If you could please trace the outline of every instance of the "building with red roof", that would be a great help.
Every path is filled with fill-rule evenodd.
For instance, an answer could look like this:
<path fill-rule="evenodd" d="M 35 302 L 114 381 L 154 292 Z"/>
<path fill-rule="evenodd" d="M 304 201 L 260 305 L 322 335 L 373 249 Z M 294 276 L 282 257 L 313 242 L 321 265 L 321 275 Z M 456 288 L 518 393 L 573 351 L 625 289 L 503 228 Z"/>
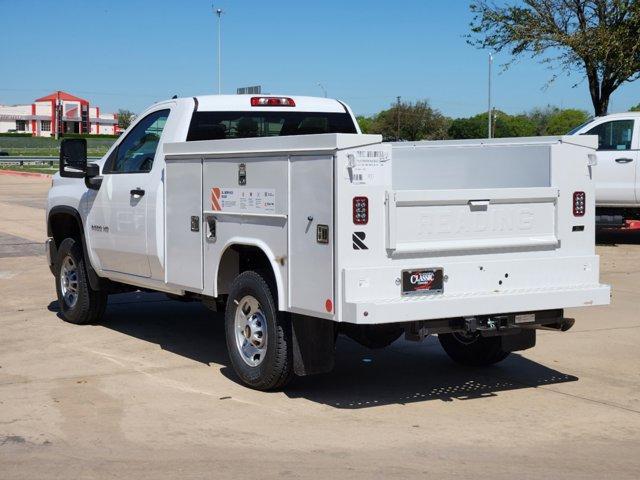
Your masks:
<path fill-rule="evenodd" d="M 43 136 L 50 137 L 68 134 L 106 134 L 113 135 L 119 133 L 117 122 L 117 113 L 102 113 L 99 106 L 92 106 L 88 100 L 75 96 L 63 91 L 57 91 L 35 100 L 30 104 L 18 105 L 0 105 L 0 133 L 29 133 L 35 136 Z"/>

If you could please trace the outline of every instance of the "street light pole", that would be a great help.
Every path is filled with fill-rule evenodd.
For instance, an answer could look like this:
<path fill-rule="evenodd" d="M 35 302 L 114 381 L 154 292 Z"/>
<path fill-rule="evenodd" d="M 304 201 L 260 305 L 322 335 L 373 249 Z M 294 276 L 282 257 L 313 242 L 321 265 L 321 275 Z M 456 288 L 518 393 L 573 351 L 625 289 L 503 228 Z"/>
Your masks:
<path fill-rule="evenodd" d="M 325 87 L 319 82 L 317 84 L 323 91 L 325 99 L 327 96 L 327 91 Z"/>
<path fill-rule="evenodd" d="M 221 15 L 224 13 L 222 9 L 218 8 L 214 10 L 218 18 L 218 52 L 217 50 L 218 58 L 218 94 L 221 95 Z"/>
<path fill-rule="evenodd" d="M 400 114 L 401 96 L 397 96 L 397 102 L 396 106 L 397 120 L 396 137 L 396 141 L 400 141 Z"/>
<path fill-rule="evenodd" d="M 492 138 L 492 94 L 492 71 L 493 59 L 493 55 L 490 51 L 488 62 L 489 60 L 488 69 L 488 133 L 487 138 Z"/>

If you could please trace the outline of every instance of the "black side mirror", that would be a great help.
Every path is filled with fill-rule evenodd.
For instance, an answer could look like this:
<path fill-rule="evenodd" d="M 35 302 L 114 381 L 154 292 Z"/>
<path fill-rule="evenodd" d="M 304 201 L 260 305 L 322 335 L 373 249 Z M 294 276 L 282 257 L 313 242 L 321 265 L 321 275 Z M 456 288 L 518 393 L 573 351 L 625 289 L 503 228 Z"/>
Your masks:
<path fill-rule="evenodd" d="M 61 177 L 78 178 L 84 178 L 87 166 L 87 144 L 86 139 L 79 139 L 71 138 L 71 139 L 62 139 L 60 150 L 59 169 Z"/>
<path fill-rule="evenodd" d="M 93 163 L 89 163 L 86 167 L 85 181 L 85 185 L 90 189 L 97 190 L 100 188 L 103 178 L 100 174 L 100 165 Z"/>

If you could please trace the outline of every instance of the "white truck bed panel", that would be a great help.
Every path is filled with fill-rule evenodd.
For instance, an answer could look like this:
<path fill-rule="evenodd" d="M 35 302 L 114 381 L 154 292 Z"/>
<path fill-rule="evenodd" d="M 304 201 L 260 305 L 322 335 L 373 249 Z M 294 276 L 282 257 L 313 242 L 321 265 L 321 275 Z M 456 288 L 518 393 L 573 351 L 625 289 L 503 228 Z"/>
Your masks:
<path fill-rule="evenodd" d="M 340 321 L 359 323 L 383 323 L 561 308 L 608 302 L 609 287 L 598 284 L 598 257 L 594 254 L 593 185 L 587 157 L 593 150 L 595 139 L 567 137 L 461 142 L 418 142 L 414 144 L 383 144 L 377 136 L 334 134 L 321 135 L 175 143 L 164 146 L 167 157 L 167 202 L 172 202 L 172 177 L 192 162 L 202 162 L 201 194 L 203 223 L 202 294 L 215 295 L 227 293 L 218 286 L 236 274 L 219 263 L 231 244 L 255 245 L 265 252 L 276 275 L 279 309 Z M 441 293 L 404 296 L 400 279 L 402 270 L 442 268 L 445 282 Z M 353 197 L 368 198 L 368 219 L 363 225 L 355 225 L 353 218 Z M 571 211 L 574 191 L 586 192 L 586 215 L 577 218 Z M 272 195 L 274 204 L 269 207 L 250 199 L 252 195 Z M 317 225 L 328 226 L 328 243 L 318 243 Z M 216 221 L 216 237 L 210 239 L 208 221 Z M 240 168 L 246 170 L 246 185 L 239 184 Z M 195 275 L 188 289 L 198 287 Z M 189 255 L 199 255 L 195 246 Z M 171 272 L 172 258 L 166 259 Z"/>

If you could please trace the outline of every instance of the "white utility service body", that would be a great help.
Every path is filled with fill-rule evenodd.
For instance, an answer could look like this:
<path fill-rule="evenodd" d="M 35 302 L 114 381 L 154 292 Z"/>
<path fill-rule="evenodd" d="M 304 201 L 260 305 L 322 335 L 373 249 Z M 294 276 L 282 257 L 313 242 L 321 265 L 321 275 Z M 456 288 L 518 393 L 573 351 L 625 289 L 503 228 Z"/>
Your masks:
<path fill-rule="evenodd" d="M 594 251 L 593 192 L 588 156 L 595 148 L 594 137 L 555 137 L 475 141 L 384 143 L 375 135 L 328 134 L 307 136 L 169 143 L 164 145 L 166 202 L 166 282 L 170 287 L 215 297 L 223 293 L 217 279 L 238 272 L 225 272 L 220 260 L 230 245 L 238 244 L 256 245 L 266 253 L 276 273 L 279 309 L 342 322 L 368 324 L 400 322 L 607 304 L 610 288 L 599 283 L 599 260 Z M 442 292 L 402 294 L 402 271 L 441 268 L 444 276 Z M 368 201 L 368 222 L 364 225 L 353 225 L 353 197 L 365 197 Z M 588 200 L 585 216 L 573 217 L 573 191 L 584 191 Z M 190 232 L 190 217 L 203 218 L 203 232 Z M 328 226 L 328 243 L 318 243 L 318 226 Z M 239 171 L 245 172 L 244 183 L 239 185 Z"/>
<path fill-rule="evenodd" d="M 63 140 L 59 174 L 54 177 L 47 208 L 48 256 L 63 317 L 72 323 L 96 323 L 105 311 L 108 294 L 140 289 L 164 292 L 175 298 L 200 301 L 225 313 L 225 333 L 232 366 L 245 385 L 265 390 L 284 386 L 294 376 L 330 371 L 337 333 L 343 333 L 370 349 L 386 346 L 403 334 L 414 341 L 436 333 L 447 354 L 461 364 L 488 365 L 503 360 L 510 352 L 534 347 L 536 328 L 567 330 L 574 322 L 564 317 L 563 308 L 608 304 L 611 288 L 599 283 L 599 259 L 595 252 L 593 157 L 598 143 L 595 135 L 462 141 L 382 142 L 382 136 L 361 134 L 353 113 L 339 101 L 318 98 L 237 95 L 184 98 L 158 103 L 140 115 L 100 161 L 88 165 L 83 140 Z"/>

